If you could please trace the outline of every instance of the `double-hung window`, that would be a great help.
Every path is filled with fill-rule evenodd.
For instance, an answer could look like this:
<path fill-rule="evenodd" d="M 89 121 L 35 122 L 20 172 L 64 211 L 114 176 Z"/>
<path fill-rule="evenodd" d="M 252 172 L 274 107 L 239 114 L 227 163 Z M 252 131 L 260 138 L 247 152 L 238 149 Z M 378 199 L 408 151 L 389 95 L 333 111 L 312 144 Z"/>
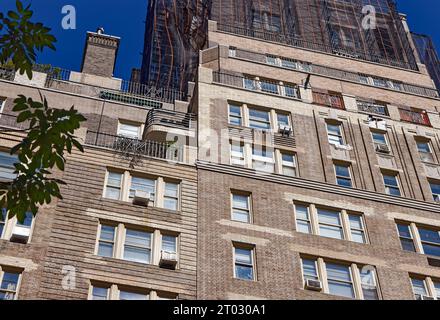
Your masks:
<path fill-rule="evenodd" d="M 434 158 L 431 145 L 429 141 L 416 141 L 417 148 L 421 159 L 424 162 L 430 162 L 430 163 L 434 162 Z"/>
<path fill-rule="evenodd" d="M 6 225 L 7 217 L 7 212 L 5 208 L 1 208 L 0 215 L 0 240 L 3 236 L 3 233 Z"/>
<path fill-rule="evenodd" d="M 335 167 L 336 181 L 338 185 L 351 188 L 352 186 L 352 181 L 350 169 L 350 165 L 344 164 L 335 164 L 334 167 Z"/>
<path fill-rule="evenodd" d="M 167 209 L 171 210 L 176 211 L 178 210 L 179 198 L 179 184 L 177 183 L 169 182 L 165 182 L 164 203 L 164 208 Z"/>
<path fill-rule="evenodd" d="M 121 200 L 122 194 L 121 192 L 122 188 L 122 181 L 123 175 L 122 173 L 112 172 L 108 172 L 107 182 L 105 194 L 105 197 L 111 199 L 117 200 Z"/>
<path fill-rule="evenodd" d="M 346 297 L 351 298 L 355 298 L 355 295 L 353 282 L 350 267 L 346 265 L 331 263 L 326 263 L 326 270 L 328 283 L 329 293 L 334 295 Z"/>
<path fill-rule="evenodd" d="M 8 153 L 4 152 L 0 152 L 0 182 L 5 182 L 14 180 L 16 176 L 16 174 L 14 174 L 15 169 L 14 164 L 18 162 L 18 159 L 16 155 L 11 155 Z"/>
<path fill-rule="evenodd" d="M 177 238 L 176 236 L 166 235 L 162 235 L 162 239 L 161 250 L 168 253 L 175 254 L 177 253 Z"/>
<path fill-rule="evenodd" d="M 93 286 L 92 288 L 92 292 L 91 296 L 92 300 L 109 300 L 109 296 L 110 288 L 106 287 Z"/>
<path fill-rule="evenodd" d="M 311 220 L 310 216 L 309 207 L 304 205 L 299 204 L 295 204 L 296 224 L 296 230 L 299 232 L 310 234 L 312 233 L 311 224 Z"/>
<path fill-rule="evenodd" d="M 252 165 L 253 169 L 264 172 L 273 173 L 275 170 L 274 153 L 272 149 L 264 146 L 254 146 L 252 150 Z"/>
<path fill-rule="evenodd" d="M 383 173 L 383 179 L 385 187 L 385 190 L 387 194 L 395 196 L 401 196 L 401 193 L 399 185 L 398 176 L 397 174 L 387 174 Z"/>
<path fill-rule="evenodd" d="M 429 296 L 428 293 L 426 281 L 424 279 L 416 278 L 411 278 L 411 282 L 414 296 L 416 300 L 421 300 L 423 296 L 424 297 Z"/>
<path fill-rule="evenodd" d="M 328 140 L 330 144 L 339 145 L 343 145 L 345 144 L 344 139 L 342 133 L 342 125 L 340 124 L 333 124 L 327 123 Z"/>
<path fill-rule="evenodd" d="M 423 227 L 417 226 L 420 237 L 422 247 L 425 255 L 430 255 L 440 257 L 440 231 Z"/>
<path fill-rule="evenodd" d="M 287 176 L 296 177 L 297 175 L 297 166 L 296 159 L 295 155 L 288 153 L 281 152 L 282 168 L 282 174 Z"/>
<path fill-rule="evenodd" d="M 145 192 L 150 194 L 150 198 L 151 206 L 154 206 L 155 200 L 155 198 L 156 180 L 147 178 L 138 177 L 132 176 L 131 179 L 131 184 L 129 192 L 129 199 L 133 199 L 135 195 L 136 191 L 140 191 Z"/>
<path fill-rule="evenodd" d="M 354 214 L 348 214 L 349 225 L 351 237 L 351 240 L 355 242 L 361 243 L 365 243 L 367 242 L 365 232 L 364 222 L 363 221 L 362 216 Z"/>
<path fill-rule="evenodd" d="M 376 274 L 374 270 L 373 269 L 364 267 L 359 270 L 360 274 L 362 292 L 363 294 L 364 300 L 378 300 L 379 298 L 378 290 L 377 285 Z"/>
<path fill-rule="evenodd" d="M 396 224 L 400 241 L 403 250 L 412 252 L 416 252 L 416 247 L 415 249 L 414 241 L 410 225 L 406 224 L 398 223 Z"/>
<path fill-rule="evenodd" d="M 268 111 L 259 110 L 251 108 L 249 108 L 249 127 L 251 128 L 263 130 L 270 130 L 271 126 L 270 120 L 270 116 Z"/>
<path fill-rule="evenodd" d="M 244 166 L 245 164 L 244 149 L 244 145 L 240 142 L 232 141 L 231 144 L 231 164 L 233 165 Z"/>
<path fill-rule="evenodd" d="M 429 182 L 433 198 L 434 201 L 439 202 L 440 202 L 440 184 L 439 182 L 435 182 L 431 181 Z"/>
<path fill-rule="evenodd" d="M 144 263 L 148 264 L 151 263 L 152 234 L 149 232 L 131 229 L 126 229 L 124 248 L 124 259 L 130 261 Z"/>
<path fill-rule="evenodd" d="M 238 105 L 229 104 L 229 124 L 238 126 L 242 126 L 243 124 L 242 107 Z"/>
<path fill-rule="evenodd" d="M 235 278 L 245 280 L 255 280 L 254 265 L 254 249 L 236 246 L 234 249 L 234 264 L 235 264 L 234 268 Z"/>
<path fill-rule="evenodd" d="M 288 114 L 281 113 L 277 113 L 277 118 L 278 126 L 279 128 L 283 128 L 290 127 L 290 118 Z"/>
<path fill-rule="evenodd" d="M 100 256 L 105 257 L 113 257 L 114 255 L 115 242 L 116 232 L 116 227 L 109 225 L 100 224 L 100 235 L 98 243 L 98 250 L 97 254 Z"/>
<path fill-rule="evenodd" d="M 304 280 L 320 280 L 317 267 L 317 261 L 312 259 L 301 259 L 302 265 L 302 272 Z"/>
<path fill-rule="evenodd" d="M 19 281 L 20 277 L 20 273 L 15 271 L 1 270 L 0 271 L 0 300 L 15 300 L 17 296 Z"/>
<path fill-rule="evenodd" d="M 249 223 L 253 222 L 251 220 L 251 202 L 250 195 L 247 195 L 239 193 L 232 193 L 232 220 L 242 222 Z"/>
<path fill-rule="evenodd" d="M 321 236 L 338 239 L 344 239 L 344 235 L 340 212 L 331 210 L 318 208 L 317 211 L 319 227 L 319 233 Z"/>
<path fill-rule="evenodd" d="M 379 148 L 383 149 L 388 147 L 387 139 L 386 137 L 386 133 L 382 132 L 372 131 L 372 136 L 373 142 L 375 146 L 375 149 L 378 150 Z"/>

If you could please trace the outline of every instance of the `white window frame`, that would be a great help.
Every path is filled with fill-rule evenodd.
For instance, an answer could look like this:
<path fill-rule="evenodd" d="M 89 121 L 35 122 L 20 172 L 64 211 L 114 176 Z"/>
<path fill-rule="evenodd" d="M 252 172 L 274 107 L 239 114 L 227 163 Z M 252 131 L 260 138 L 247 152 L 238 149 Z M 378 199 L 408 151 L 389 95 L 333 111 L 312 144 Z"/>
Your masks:
<path fill-rule="evenodd" d="M 440 283 L 440 279 L 436 279 L 430 276 L 414 275 L 411 274 L 409 278 L 414 298 L 415 299 L 417 300 L 417 297 L 414 291 L 414 286 L 413 288 L 412 280 L 415 279 L 423 281 L 423 282 L 427 296 L 433 298 L 437 300 L 440 300 L 440 295 L 437 295 L 437 291 L 435 287 L 435 283 Z"/>
<path fill-rule="evenodd" d="M 239 141 L 233 140 L 230 143 L 230 163 L 231 165 L 240 166 L 246 166 L 245 148 L 245 144 Z M 241 152 L 235 151 L 234 152 L 233 148 L 238 146 L 241 150 Z"/>
<path fill-rule="evenodd" d="M 95 248 L 95 255 L 99 256 L 99 249 L 101 241 L 102 242 L 108 243 L 112 243 L 113 247 L 112 252 L 112 256 L 110 257 L 104 257 L 105 258 L 114 258 L 117 250 L 116 250 L 118 238 L 118 226 L 110 223 L 101 222 L 101 220 L 98 225 L 97 240 Z M 107 226 L 114 227 L 114 233 L 113 242 L 106 240 L 101 240 L 102 228 L 103 226 Z M 103 256 L 101 256 L 99 257 L 103 257 Z"/>
<path fill-rule="evenodd" d="M 334 163 L 334 169 L 336 181 L 336 183 L 338 186 L 347 187 L 338 183 L 338 179 L 349 180 L 351 185 L 351 186 L 347 188 L 354 188 L 354 183 L 352 173 L 352 168 L 351 164 L 345 163 Z M 337 172 L 336 168 L 337 166 L 342 167 L 344 167 L 348 169 L 348 177 L 338 175 Z"/>
<path fill-rule="evenodd" d="M 247 281 L 257 281 L 256 267 L 255 250 L 255 246 L 250 244 L 238 243 L 233 243 L 233 275 L 234 279 L 238 280 Z M 236 267 L 237 265 L 236 256 L 235 252 L 237 248 L 239 249 L 252 251 L 251 252 L 251 264 L 238 263 L 239 265 L 243 265 L 247 267 L 251 267 L 252 269 L 252 273 L 253 279 L 249 280 L 250 279 L 244 279 L 238 278 L 237 274 L 236 273 Z"/>
<path fill-rule="evenodd" d="M 417 139 L 416 142 L 416 147 L 419 154 L 422 162 L 432 163 L 436 163 L 435 156 L 434 154 L 431 140 L 427 140 L 423 139 L 424 140 Z M 429 152 L 425 152 L 420 150 L 419 147 L 419 143 L 423 143 L 426 144 L 429 150 Z"/>
<path fill-rule="evenodd" d="M 270 167 L 274 167 L 272 171 L 269 171 L 263 170 L 263 172 L 271 173 L 275 173 L 276 171 L 275 154 L 275 150 L 273 147 L 265 146 L 253 145 L 252 148 L 252 154 L 251 165 L 254 170 L 260 170 L 255 167 L 254 163 L 256 162 L 263 163 L 270 165 Z M 254 150 L 261 150 L 265 152 L 266 153 L 270 152 L 272 155 L 272 157 L 256 155 L 254 154 Z"/>
<path fill-rule="evenodd" d="M 389 193 L 388 189 L 392 188 L 393 189 L 398 189 L 400 194 L 400 196 L 404 196 L 401 186 L 400 181 L 399 173 L 397 172 L 389 173 L 391 172 L 381 172 L 384 185 L 385 189 L 385 193 L 392 196 L 397 196 L 395 195 L 391 195 L 393 194 Z M 387 185 L 385 182 L 385 176 L 394 177 L 395 177 L 397 186 Z"/>
<path fill-rule="evenodd" d="M 231 220 L 235 222 L 242 223 L 253 224 L 252 195 L 249 193 L 240 191 L 232 190 L 231 191 L 230 195 L 231 211 Z M 234 206 L 234 197 L 235 195 L 247 197 L 247 205 L 248 209 L 246 210 L 239 208 Z M 234 219 L 234 209 L 244 212 L 246 211 L 248 216 L 248 221 L 246 222 L 240 220 Z"/>
<path fill-rule="evenodd" d="M 328 138 L 328 140 L 329 144 L 339 146 L 345 146 L 346 144 L 345 138 L 344 136 L 343 127 L 342 123 L 338 122 L 330 122 L 332 123 L 326 122 L 326 127 Z M 339 132 L 341 133 L 337 134 L 331 133 L 329 129 L 329 125 L 339 127 Z M 338 142 L 331 140 L 331 137 L 336 137 L 338 141 Z"/>
<path fill-rule="evenodd" d="M 244 126 L 244 115 L 243 117 L 244 110 L 243 105 L 231 103 L 228 103 L 228 125 L 233 125 L 237 126 L 236 124 L 231 123 L 231 120 L 232 118 L 236 118 L 240 119 L 240 125 L 237 125 L 240 126 Z M 231 116 L 231 106 L 239 108 L 240 112 L 240 116 Z"/>
<path fill-rule="evenodd" d="M 143 124 L 130 121 L 122 120 L 120 119 L 118 120 L 117 135 L 122 137 L 134 139 L 138 139 L 138 140 L 142 138 L 143 126 Z M 126 126 L 136 127 L 138 128 L 137 132 L 138 131 L 136 136 L 130 135 L 121 134 L 121 127 L 125 125 Z"/>
<path fill-rule="evenodd" d="M 428 180 L 429 185 L 430 183 L 430 188 L 433 198 L 434 201 L 436 202 L 440 202 L 440 193 L 435 193 L 432 188 L 432 185 L 436 185 L 440 186 L 440 181 Z"/>
<path fill-rule="evenodd" d="M 166 208 L 168 209 L 166 210 L 176 211 L 176 212 L 180 211 L 181 207 L 180 209 L 181 201 L 180 202 L 181 197 L 181 183 L 179 182 L 166 179 L 166 180 L 163 181 L 164 189 L 163 198 L 163 202 L 164 204 L 166 199 L 171 199 L 176 201 L 176 210 Z M 166 194 L 166 190 L 167 184 L 171 184 L 176 185 L 177 189 L 176 192 L 176 196 L 170 196 Z"/>
<path fill-rule="evenodd" d="M 125 261 L 128 261 L 148 265 L 153 264 L 154 260 L 153 253 L 154 255 L 154 242 L 153 244 L 154 238 L 154 232 L 147 230 L 129 226 L 124 228 L 124 233 L 122 245 L 121 259 Z M 131 244 L 127 245 L 127 231 L 130 231 L 128 230 L 134 231 L 138 231 L 146 233 L 150 234 L 149 235 L 150 241 L 148 246 L 144 246 L 134 245 Z M 146 249 L 149 250 L 149 261 L 147 262 L 134 261 L 126 259 L 125 256 L 126 246 L 134 248 Z"/>

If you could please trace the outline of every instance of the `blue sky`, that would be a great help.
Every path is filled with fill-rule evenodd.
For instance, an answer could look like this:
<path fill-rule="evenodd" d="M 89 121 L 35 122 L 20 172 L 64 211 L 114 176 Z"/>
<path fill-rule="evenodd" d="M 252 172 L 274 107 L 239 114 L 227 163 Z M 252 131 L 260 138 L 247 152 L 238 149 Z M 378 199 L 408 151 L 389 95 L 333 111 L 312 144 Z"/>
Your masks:
<path fill-rule="evenodd" d="M 32 4 L 36 19 L 51 27 L 58 40 L 56 52 L 48 51 L 39 56 L 39 63 L 47 63 L 64 68 L 74 70 L 79 70 L 82 57 L 86 31 L 95 31 L 100 25 L 105 28 L 106 33 L 121 37 L 121 42 L 115 76 L 129 79 L 131 68 L 140 66 L 146 15 L 148 0 L 33 0 Z M 440 0 L 397 0 L 399 11 L 408 14 L 408 19 L 411 29 L 416 32 L 431 35 L 434 39 L 436 46 L 440 51 L 440 27 L 439 20 Z M 61 10 L 65 4 L 75 5 L 77 16 L 77 30 L 63 30 L 61 26 L 62 15 Z M 2 3 L 0 11 L 5 11 L 15 6 L 15 0 L 0 0 Z"/>

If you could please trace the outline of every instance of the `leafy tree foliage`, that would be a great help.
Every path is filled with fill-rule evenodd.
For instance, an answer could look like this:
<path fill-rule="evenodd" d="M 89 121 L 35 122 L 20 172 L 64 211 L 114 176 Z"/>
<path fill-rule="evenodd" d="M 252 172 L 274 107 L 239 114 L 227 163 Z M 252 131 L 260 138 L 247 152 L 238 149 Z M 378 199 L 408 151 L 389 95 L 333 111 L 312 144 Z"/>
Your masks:
<path fill-rule="evenodd" d="M 51 178 L 51 170 L 55 167 L 64 172 L 65 164 L 65 152 L 71 153 L 74 146 L 83 153 L 83 148 L 74 135 L 75 130 L 79 128 L 82 122 L 86 120 L 73 106 L 69 109 L 55 109 L 49 108 L 46 98 L 41 95 L 41 102 L 20 95 L 14 101 L 13 111 L 18 113 L 17 122 L 26 124 L 26 135 L 22 141 L 11 149 L 11 154 L 17 154 L 19 162 L 15 164 L 16 179 L 9 183 L 0 183 L 0 208 L 7 208 L 9 217 L 17 216 L 18 221 L 24 221 L 27 212 L 31 211 L 35 216 L 40 205 L 49 204 L 53 197 L 62 199 L 59 186 L 65 182 L 55 178 Z M 21 74 L 26 73 L 28 77 L 32 79 L 32 68 L 36 60 L 36 53 L 41 52 L 46 48 L 54 49 L 55 37 L 49 33 L 50 29 L 39 23 L 30 22 L 33 15 L 29 5 L 25 7 L 21 0 L 16 0 L 16 11 L 9 11 L 6 15 L 0 12 L 0 64 L 9 63 Z M 0 133 L 9 131 L 0 129 Z"/>

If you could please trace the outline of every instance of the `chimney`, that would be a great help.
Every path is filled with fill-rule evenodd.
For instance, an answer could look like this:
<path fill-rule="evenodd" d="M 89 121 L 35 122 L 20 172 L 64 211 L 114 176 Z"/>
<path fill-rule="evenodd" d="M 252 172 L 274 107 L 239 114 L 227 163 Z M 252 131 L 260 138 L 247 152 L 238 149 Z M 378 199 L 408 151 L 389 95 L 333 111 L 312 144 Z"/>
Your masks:
<path fill-rule="evenodd" d="M 82 65 L 81 72 L 84 73 L 104 77 L 113 77 L 117 54 L 121 38 L 104 34 L 104 30 L 101 26 L 96 32 L 87 32 L 87 36 Z"/>

